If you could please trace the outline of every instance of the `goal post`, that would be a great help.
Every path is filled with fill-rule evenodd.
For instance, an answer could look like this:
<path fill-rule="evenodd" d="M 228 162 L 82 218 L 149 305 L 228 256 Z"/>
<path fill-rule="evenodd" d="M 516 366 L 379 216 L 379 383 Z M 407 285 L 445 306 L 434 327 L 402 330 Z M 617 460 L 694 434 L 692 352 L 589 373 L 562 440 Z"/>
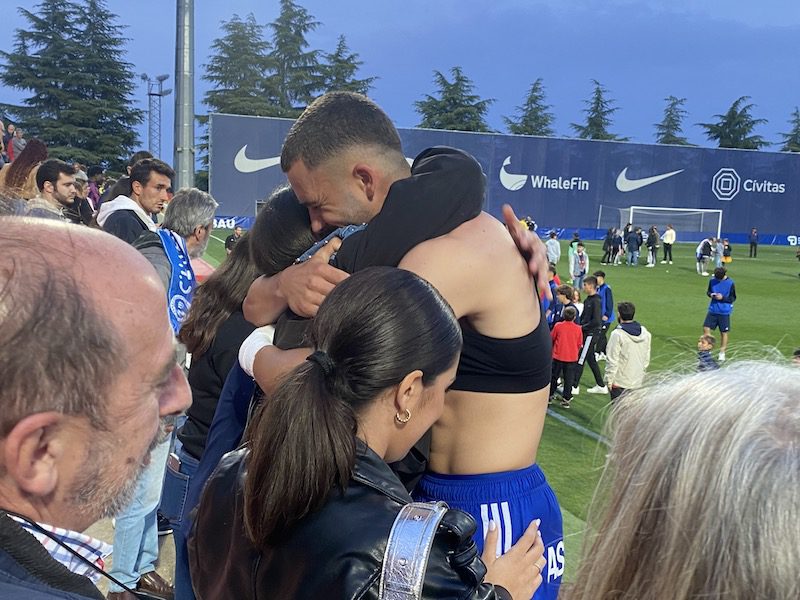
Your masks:
<path fill-rule="evenodd" d="M 677 232 L 685 234 L 682 238 L 696 238 L 711 235 L 717 238 L 721 237 L 723 211 L 718 209 L 681 208 L 644 206 L 631 206 L 628 211 L 627 221 L 641 227 L 645 230 L 654 224 L 661 233 L 668 224 L 673 226 Z"/>

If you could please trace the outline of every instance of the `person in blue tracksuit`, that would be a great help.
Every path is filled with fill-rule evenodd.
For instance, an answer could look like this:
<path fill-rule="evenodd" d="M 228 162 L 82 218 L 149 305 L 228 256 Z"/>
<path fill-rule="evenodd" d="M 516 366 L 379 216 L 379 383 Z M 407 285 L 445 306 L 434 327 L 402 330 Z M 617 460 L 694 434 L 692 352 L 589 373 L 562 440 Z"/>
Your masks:
<path fill-rule="evenodd" d="M 606 275 L 604 271 L 599 270 L 592 273 L 598 281 L 597 293 L 601 300 L 601 310 L 603 323 L 600 334 L 598 337 L 595 349 L 599 360 L 604 360 L 607 343 L 607 332 L 612 323 L 616 320 L 616 315 L 614 309 L 614 302 L 612 290 L 605 280 Z"/>
<path fill-rule="evenodd" d="M 719 328 L 721 340 L 718 358 L 720 362 L 724 361 L 730 329 L 730 317 L 736 297 L 734 281 L 727 276 L 727 270 L 723 267 L 714 269 L 714 276 L 708 281 L 707 296 L 711 299 L 706 317 L 703 326 L 705 335 L 710 335 L 712 330 Z"/>

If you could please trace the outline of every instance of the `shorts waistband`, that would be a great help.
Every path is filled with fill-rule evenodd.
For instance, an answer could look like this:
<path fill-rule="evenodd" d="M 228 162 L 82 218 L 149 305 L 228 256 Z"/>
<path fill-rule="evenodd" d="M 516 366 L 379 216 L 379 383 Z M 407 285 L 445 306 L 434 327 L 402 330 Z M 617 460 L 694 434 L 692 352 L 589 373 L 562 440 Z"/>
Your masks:
<path fill-rule="evenodd" d="M 517 497 L 526 495 L 547 483 L 545 475 L 537 463 L 519 470 L 474 475 L 426 473 L 419 482 L 419 489 L 428 496 L 444 500 L 473 500 L 476 495 L 498 497 Z"/>

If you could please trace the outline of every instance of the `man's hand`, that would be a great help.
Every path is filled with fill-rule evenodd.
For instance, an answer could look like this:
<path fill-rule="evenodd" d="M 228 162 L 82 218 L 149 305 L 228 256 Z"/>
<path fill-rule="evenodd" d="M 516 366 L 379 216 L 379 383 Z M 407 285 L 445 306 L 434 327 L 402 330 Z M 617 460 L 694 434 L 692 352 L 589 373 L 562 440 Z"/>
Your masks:
<path fill-rule="evenodd" d="M 504 220 L 511 235 L 520 252 L 527 262 L 530 273 L 536 280 L 538 290 L 543 290 L 546 297 L 552 300 L 552 295 L 548 281 L 548 264 L 545 245 L 535 233 L 530 231 L 520 223 L 511 206 L 506 203 L 502 208 Z"/>
<path fill-rule="evenodd" d="M 341 239 L 334 238 L 303 264 L 290 266 L 278 275 L 278 294 L 285 299 L 290 309 L 297 315 L 309 318 L 314 317 L 325 298 L 336 285 L 348 277 L 347 273 L 334 267 L 329 264 L 330 258 L 341 246 Z"/>

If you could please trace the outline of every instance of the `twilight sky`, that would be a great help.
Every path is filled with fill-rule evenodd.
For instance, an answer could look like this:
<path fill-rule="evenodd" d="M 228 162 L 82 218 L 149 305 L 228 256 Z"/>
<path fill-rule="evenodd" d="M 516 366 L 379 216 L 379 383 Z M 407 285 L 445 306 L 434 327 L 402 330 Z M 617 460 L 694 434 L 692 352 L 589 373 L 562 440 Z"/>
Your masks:
<path fill-rule="evenodd" d="M 800 102 L 800 0 L 498 0 L 407 0 L 400 2 L 349 0 L 298 0 L 322 24 L 309 37 L 312 47 L 331 52 L 339 34 L 344 34 L 352 51 L 358 52 L 364 62 L 360 76 L 379 76 L 371 95 L 401 127 L 413 127 L 420 122 L 412 104 L 426 93 L 434 94 L 433 69 L 446 72 L 458 64 L 474 82 L 479 96 L 496 99 L 489 112 L 489 126 L 504 131 L 503 115 L 514 115 L 533 79 L 543 77 L 558 136 L 572 136 L 569 123 L 582 121 L 583 102 L 591 92 L 591 78 L 601 81 L 619 107 L 612 130 L 637 142 L 654 142 L 654 124 L 661 119 L 666 95 L 687 97 L 685 134 L 693 144 L 709 145 L 697 123 L 712 121 L 715 114 L 724 112 L 737 97 L 748 94 L 756 105 L 754 116 L 769 120 L 757 130 L 769 141 L 778 142 L 791 113 Z M 137 73 L 171 74 L 167 87 L 174 87 L 175 7 L 169 0 L 108 1 L 109 7 L 128 28 L 128 58 Z M 248 0 L 195 0 L 196 113 L 206 112 L 201 98 L 208 85 L 201 80 L 211 41 L 219 35 L 219 21 L 251 12 L 265 25 L 277 16 L 279 2 Z M 29 4 L 18 0 L 3 2 L 3 27 L 7 48 L 11 42 L 11 31 L 26 24 L 13 7 Z M 162 130 L 163 157 L 170 161 L 174 95 L 165 100 Z M 0 87 L 0 101 L 17 102 L 24 96 L 21 91 Z M 146 109 L 146 89 L 141 85 L 135 98 Z M 145 123 L 139 132 L 143 148 L 147 144 Z"/>

